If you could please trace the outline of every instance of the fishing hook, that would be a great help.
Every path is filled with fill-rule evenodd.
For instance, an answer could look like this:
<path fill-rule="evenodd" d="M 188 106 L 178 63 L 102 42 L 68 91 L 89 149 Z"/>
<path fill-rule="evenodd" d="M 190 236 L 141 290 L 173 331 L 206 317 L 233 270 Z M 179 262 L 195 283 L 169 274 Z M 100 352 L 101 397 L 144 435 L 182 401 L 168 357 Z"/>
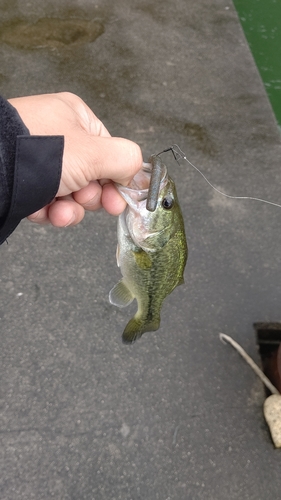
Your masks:
<path fill-rule="evenodd" d="M 171 151 L 173 155 L 175 160 L 179 163 L 179 158 L 182 157 L 178 151 L 172 146 L 159 153 L 150 157 L 149 161 L 152 165 L 152 172 L 151 177 L 148 194 L 147 198 L 146 209 L 151 212 L 155 211 L 157 205 L 159 192 L 163 169 L 164 164 L 160 158 L 160 154 Z"/>

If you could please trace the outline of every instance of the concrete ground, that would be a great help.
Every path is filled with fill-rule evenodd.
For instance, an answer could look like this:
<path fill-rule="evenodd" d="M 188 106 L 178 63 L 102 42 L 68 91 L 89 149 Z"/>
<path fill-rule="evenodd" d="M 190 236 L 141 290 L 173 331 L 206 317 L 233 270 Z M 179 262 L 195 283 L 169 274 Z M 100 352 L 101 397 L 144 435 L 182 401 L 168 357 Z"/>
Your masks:
<path fill-rule="evenodd" d="M 211 189 L 200 175 L 184 162 L 179 167 L 169 155 L 164 158 L 177 185 L 185 221 L 190 253 L 183 286 L 177 288 L 164 304 L 160 331 L 146 334 L 131 347 L 122 344 L 120 334 L 135 308 L 119 310 L 108 303 L 108 292 L 120 276 L 115 260 L 116 219 L 102 212 L 88 215 L 80 226 L 61 230 L 33 225 L 25 220 L 1 248 L 0 293 L 1 357 L 0 500 L 183 500 L 263 500 L 280 497 L 281 452 L 274 449 L 261 411 L 265 395 L 263 385 L 233 350 L 218 340 L 221 331 L 234 337 L 258 363 L 259 359 L 253 325 L 256 321 L 280 321 L 281 236 L 280 231 L 281 209 L 255 202 L 226 199 Z M 164 0 L 157 2 L 146 0 L 28 0 L 2 1 L 0 7 L 0 90 L 5 97 L 66 90 L 79 94 L 103 121 L 113 135 L 128 137 L 141 145 L 145 159 L 177 142 L 190 160 L 219 188 L 230 194 L 263 198 L 280 203 L 280 134 L 231 0 Z"/>

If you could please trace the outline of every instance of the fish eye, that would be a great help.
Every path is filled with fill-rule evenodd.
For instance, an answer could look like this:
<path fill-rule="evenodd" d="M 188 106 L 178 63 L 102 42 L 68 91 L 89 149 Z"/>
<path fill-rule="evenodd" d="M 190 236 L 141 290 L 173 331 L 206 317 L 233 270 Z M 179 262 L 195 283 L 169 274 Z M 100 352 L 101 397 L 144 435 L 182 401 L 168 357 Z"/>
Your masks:
<path fill-rule="evenodd" d="M 165 197 L 164 199 L 163 197 L 162 203 L 162 207 L 167 210 L 171 209 L 173 207 L 174 203 L 174 199 L 171 197 Z"/>

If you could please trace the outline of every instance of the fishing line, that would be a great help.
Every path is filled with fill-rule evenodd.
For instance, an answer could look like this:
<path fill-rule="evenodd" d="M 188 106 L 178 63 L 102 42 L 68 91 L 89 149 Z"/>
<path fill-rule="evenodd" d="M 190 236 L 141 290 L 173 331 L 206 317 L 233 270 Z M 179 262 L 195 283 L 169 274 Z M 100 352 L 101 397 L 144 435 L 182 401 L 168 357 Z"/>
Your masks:
<path fill-rule="evenodd" d="M 221 195 L 228 198 L 232 199 L 245 200 L 252 200 L 260 202 L 271 205 L 276 207 L 281 208 L 281 205 L 273 202 L 255 197 L 247 196 L 236 196 L 227 194 L 221 191 L 210 182 L 200 169 L 193 164 L 193 163 L 188 160 L 185 154 L 177 144 L 173 144 L 171 147 L 159 153 L 159 155 L 165 152 L 171 151 L 176 161 L 179 163 L 179 159 L 183 159 L 194 169 L 199 173 L 208 184 L 213 189 Z"/>

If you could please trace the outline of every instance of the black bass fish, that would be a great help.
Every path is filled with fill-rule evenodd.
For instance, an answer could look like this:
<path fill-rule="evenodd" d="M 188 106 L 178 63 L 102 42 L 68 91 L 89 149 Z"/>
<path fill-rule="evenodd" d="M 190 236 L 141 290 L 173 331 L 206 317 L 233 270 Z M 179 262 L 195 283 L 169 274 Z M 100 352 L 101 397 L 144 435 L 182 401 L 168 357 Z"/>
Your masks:
<path fill-rule="evenodd" d="M 138 309 L 135 315 L 128 323 L 123 333 L 122 339 L 124 343 L 132 343 L 142 336 L 143 332 L 159 330 L 160 324 L 160 313 L 163 301 L 176 287 L 184 282 L 183 275 L 187 257 L 187 246 L 183 219 L 176 192 L 175 183 L 168 175 L 166 166 L 162 163 L 163 169 L 156 209 L 152 212 L 146 209 L 146 203 L 151 176 L 152 168 L 151 164 L 145 164 L 127 187 L 116 185 L 120 193 L 127 203 L 127 207 L 118 219 L 118 228 L 117 263 L 121 270 L 123 278 L 114 286 L 109 295 L 110 303 L 120 307 L 126 307 L 136 298 L 138 305 Z"/>

